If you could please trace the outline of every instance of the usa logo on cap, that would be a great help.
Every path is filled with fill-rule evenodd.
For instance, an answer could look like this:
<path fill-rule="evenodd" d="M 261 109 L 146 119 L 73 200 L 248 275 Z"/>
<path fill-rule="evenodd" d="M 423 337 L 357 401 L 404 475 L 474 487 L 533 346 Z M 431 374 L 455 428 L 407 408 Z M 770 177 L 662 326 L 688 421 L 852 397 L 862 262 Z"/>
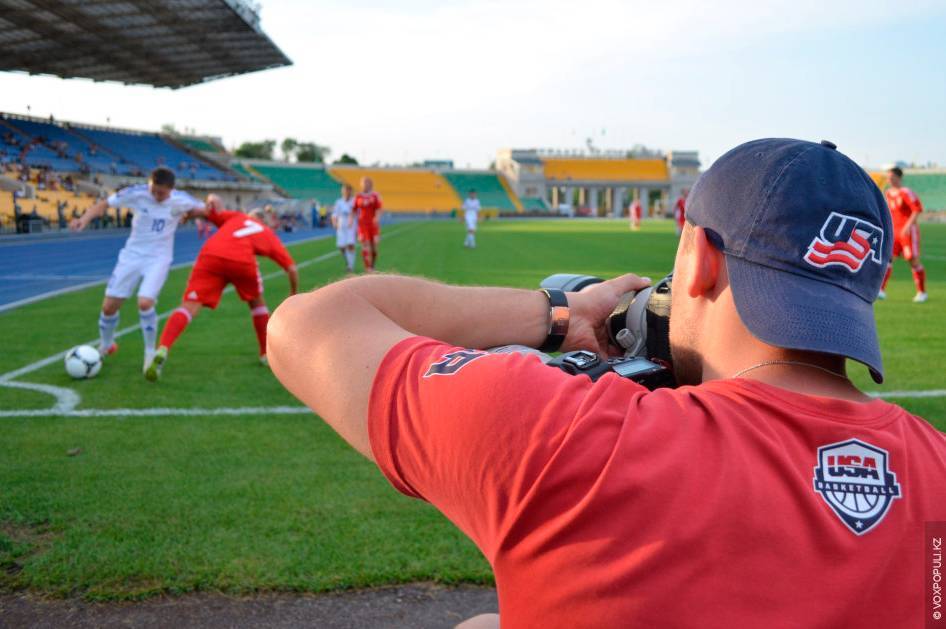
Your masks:
<path fill-rule="evenodd" d="M 857 439 L 846 440 L 818 448 L 818 463 L 814 470 L 814 488 L 848 528 L 855 534 L 860 535 L 870 530 L 882 520 L 889 510 L 894 500 L 901 497 L 901 489 L 895 475 L 889 468 L 889 456 L 887 451 Z"/>
<path fill-rule="evenodd" d="M 840 266 L 852 273 L 858 272 L 869 257 L 877 264 L 882 264 L 883 230 L 875 225 L 859 218 L 843 214 L 832 212 L 821 228 L 819 235 L 814 238 L 808 248 L 804 260 L 815 267 L 822 268 L 834 265 Z"/>

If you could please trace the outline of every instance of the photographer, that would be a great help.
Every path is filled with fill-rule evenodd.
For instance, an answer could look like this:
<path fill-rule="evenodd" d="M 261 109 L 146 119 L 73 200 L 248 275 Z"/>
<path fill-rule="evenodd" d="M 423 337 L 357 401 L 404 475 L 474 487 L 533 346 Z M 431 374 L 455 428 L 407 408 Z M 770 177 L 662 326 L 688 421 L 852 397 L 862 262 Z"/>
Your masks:
<path fill-rule="evenodd" d="M 687 203 L 687 221 L 675 260 L 669 339 L 678 388 L 648 389 L 611 373 L 594 382 L 544 365 L 533 356 L 485 353 L 479 349 L 514 343 L 554 350 L 590 349 L 614 354 L 603 322 L 625 292 L 643 289 L 649 281 L 631 274 L 567 295 L 567 307 L 555 306 L 543 291 L 454 287 L 406 277 L 378 276 L 349 279 L 285 301 L 271 320 L 269 357 L 279 379 L 361 453 L 374 460 L 397 490 L 435 505 L 477 544 L 495 571 L 503 627 L 760 627 L 918 626 L 923 618 L 923 522 L 946 519 L 946 438 L 923 420 L 859 391 L 846 375 L 846 358 L 865 364 L 879 383 L 883 370 L 872 307 L 891 253 L 892 224 L 882 194 L 863 171 L 828 142 L 761 140 L 739 146 L 720 158 L 694 186 Z M 486 626 L 499 620 L 486 615 L 470 622 Z M 332 335 L 311 335 L 315 322 Z"/>

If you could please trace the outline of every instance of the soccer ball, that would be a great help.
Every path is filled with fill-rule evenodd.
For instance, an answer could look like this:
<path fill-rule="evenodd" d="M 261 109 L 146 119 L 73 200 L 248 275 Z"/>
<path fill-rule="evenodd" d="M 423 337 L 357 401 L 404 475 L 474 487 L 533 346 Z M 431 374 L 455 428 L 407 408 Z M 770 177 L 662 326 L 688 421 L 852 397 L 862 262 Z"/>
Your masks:
<path fill-rule="evenodd" d="M 64 361 L 66 371 L 73 379 L 85 379 L 95 377 L 100 370 L 102 365 L 102 360 L 99 352 L 93 347 L 86 345 L 81 345 L 73 348 L 67 352 Z"/>

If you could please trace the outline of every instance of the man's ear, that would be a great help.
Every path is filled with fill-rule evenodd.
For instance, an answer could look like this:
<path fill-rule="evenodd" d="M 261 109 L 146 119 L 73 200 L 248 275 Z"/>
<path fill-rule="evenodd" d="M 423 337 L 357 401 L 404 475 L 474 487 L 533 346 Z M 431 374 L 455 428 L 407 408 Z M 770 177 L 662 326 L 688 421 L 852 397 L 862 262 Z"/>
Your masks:
<path fill-rule="evenodd" d="M 715 248 L 708 239 L 706 232 L 702 227 L 693 227 L 692 239 L 689 254 L 685 262 L 688 266 L 685 276 L 688 284 L 684 287 L 690 297 L 698 297 L 707 295 L 713 292 L 719 279 L 722 253 Z"/>

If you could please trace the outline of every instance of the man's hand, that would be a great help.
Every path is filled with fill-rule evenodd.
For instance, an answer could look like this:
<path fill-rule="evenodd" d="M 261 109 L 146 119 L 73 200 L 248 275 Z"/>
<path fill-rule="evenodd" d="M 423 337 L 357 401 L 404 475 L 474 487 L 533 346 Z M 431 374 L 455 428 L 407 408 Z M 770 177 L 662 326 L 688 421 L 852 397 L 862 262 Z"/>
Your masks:
<path fill-rule="evenodd" d="M 561 351 L 570 351 L 582 349 L 595 351 L 602 356 L 614 355 L 618 348 L 611 347 L 605 324 L 608 316 L 616 306 L 623 295 L 628 292 L 641 290 L 651 284 L 650 278 L 643 278 L 633 274 L 627 274 L 608 281 L 591 285 L 580 292 L 567 294 L 570 310 L 569 328 Z"/>
<path fill-rule="evenodd" d="M 86 225 L 80 218 L 74 218 L 70 220 L 69 225 L 70 230 L 74 232 L 79 232 L 85 229 Z"/>

